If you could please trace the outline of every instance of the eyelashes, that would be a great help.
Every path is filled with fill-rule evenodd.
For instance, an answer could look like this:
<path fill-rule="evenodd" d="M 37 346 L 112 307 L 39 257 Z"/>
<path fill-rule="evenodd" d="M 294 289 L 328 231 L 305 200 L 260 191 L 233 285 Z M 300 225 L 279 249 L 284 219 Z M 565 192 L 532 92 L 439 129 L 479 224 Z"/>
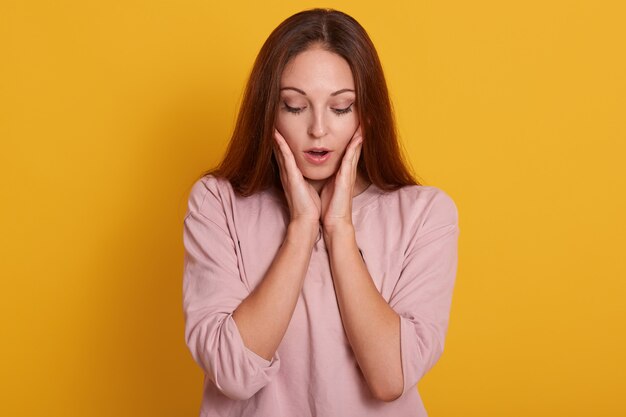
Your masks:
<path fill-rule="evenodd" d="M 286 104 L 288 103 L 284 102 L 283 101 L 284 108 L 286 111 L 294 114 L 299 114 L 303 111 L 305 107 L 292 107 Z"/>
<path fill-rule="evenodd" d="M 283 101 L 284 109 L 285 110 L 290 113 L 295 114 L 299 114 L 306 109 L 306 106 L 302 107 L 292 107 L 288 105 L 287 104 L 287 103 Z M 352 112 L 352 107 L 354 103 L 351 103 L 348 107 L 344 108 L 331 108 L 331 109 L 335 114 L 340 115 L 344 115 L 349 113 Z"/>
<path fill-rule="evenodd" d="M 343 115 L 352 112 L 352 109 L 353 103 L 348 106 L 348 107 L 341 109 L 336 109 L 334 108 L 332 109 L 336 114 L 341 115 Z"/>

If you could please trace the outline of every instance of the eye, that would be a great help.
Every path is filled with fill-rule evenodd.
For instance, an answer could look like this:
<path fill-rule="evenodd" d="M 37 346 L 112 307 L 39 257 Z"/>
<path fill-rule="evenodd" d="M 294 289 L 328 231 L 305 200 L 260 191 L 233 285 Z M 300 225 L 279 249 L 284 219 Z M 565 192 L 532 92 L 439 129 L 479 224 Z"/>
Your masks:
<path fill-rule="evenodd" d="M 337 108 L 332 108 L 333 111 L 338 115 L 343 115 L 352 112 L 352 107 L 354 103 L 351 103 L 348 107 L 339 109 Z"/>
<path fill-rule="evenodd" d="M 286 102 L 283 102 L 284 106 L 284 109 L 289 112 L 294 114 L 298 114 L 302 112 L 306 107 L 307 106 L 301 107 L 293 107 L 289 106 Z"/>

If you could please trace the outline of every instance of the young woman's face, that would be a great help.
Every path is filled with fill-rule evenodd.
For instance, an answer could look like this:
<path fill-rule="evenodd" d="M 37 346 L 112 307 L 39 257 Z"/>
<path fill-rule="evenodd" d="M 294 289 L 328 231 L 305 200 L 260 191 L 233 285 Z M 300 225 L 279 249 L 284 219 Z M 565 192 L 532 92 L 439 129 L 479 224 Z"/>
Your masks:
<path fill-rule="evenodd" d="M 337 172 L 347 145 L 359 126 L 359 119 L 355 102 L 356 97 L 353 76 L 348 63 L 340 56 L 316 46 L 299 54 L 288 63 L 281 76 L 280 105 L 276 120 L 276 128 L 286 140 L 304 177 L 317 184 L 322 183 Z"/>

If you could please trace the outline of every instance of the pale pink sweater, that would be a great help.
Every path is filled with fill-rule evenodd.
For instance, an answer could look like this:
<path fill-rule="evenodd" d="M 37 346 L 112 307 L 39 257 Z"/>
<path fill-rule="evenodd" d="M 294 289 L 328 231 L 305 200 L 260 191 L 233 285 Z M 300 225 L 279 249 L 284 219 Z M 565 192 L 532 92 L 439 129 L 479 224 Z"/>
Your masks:
<path fill-rule="evenodd" d="M 226 180 L 205 176 L 194 184 L 190 194 L 183 235 L 185 251 L 183 286 L 183 308 L 185 319 L 185 339 L 191 354 L 205 374 L 200 416 L 321 417 L 365 417 L 369 416 L 422 417 L 428 416 L 415 385 L 441 356 L 447 331 L 457 266 L 458 214 L 454 201 L 440 189 L 430 186 L 408 186 L 393 192 L 385 192 L 373 185 L 353 198 L 353 220 L 358 245 L 369 272 L 379 292 L 400 317 L 401 358 L 404 383 L 404 394 L 393 402 L 383 402 L 372 397 L 344 332 L 335 293 L 325 244 L 320 232 L 314 247 L 302 290 L 286 333 L 271 361 L 262 358 L 245 346 L 231 314 L 261 281 L 283 241 L 289 220 L 289 212 L 280 191 L 273 189 L 247 197 L 238 196 Z"/>

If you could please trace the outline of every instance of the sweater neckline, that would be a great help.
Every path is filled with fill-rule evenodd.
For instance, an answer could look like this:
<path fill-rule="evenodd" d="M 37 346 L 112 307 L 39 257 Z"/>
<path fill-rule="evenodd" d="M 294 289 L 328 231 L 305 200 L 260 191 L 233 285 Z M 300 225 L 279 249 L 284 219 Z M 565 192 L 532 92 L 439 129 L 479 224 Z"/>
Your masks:
<path fill-rule="evenodd" d="M 384 193 L 385 192 L 374 184 L 370 183 L 362 192 L 354 196 L 352 202 L 352 211 L 353 213 L 359 210 L 364 207 Z M 277 201 L 282 205 L 287 208 L 288 206 L 287 202 L 284 196 L 283 191 L 273 186 L 271 192 Z"/>
<path fill-rule="evenodd" d="M 381 195 L 382 191 L 374 183 L 370 183 L 362 192 L 353 197 L 352 204 L 352 211 L 354 212 L 359 210 Z"/>

